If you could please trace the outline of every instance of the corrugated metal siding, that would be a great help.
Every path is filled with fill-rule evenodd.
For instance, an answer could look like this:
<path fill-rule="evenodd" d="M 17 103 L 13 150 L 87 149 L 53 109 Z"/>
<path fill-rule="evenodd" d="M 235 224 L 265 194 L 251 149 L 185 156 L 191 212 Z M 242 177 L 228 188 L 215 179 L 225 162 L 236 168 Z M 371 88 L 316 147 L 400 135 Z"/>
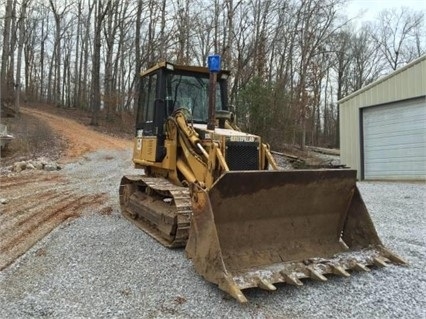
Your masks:
<path fill-rule="evenodd" d="M 358 178 L 360 178 L 360 141 L 359 137 L 360 133 L 359 126 L 359 109 L 353 107 L 351 108 L 349 104 L 345 104 L 340 107 L 340 151 L 341 163 L 350 167 L 358 170 Z"/>
<path fill-rule="evenodd" d="M 360 148 L 361 150 L 360 135 L 360 108 L 390 103 L 415 97 L 426 96 L 426 55 L 425 55 L 387 76 L 371 84 L 344 98 L 339 101 L 340 113 L 340 131 L 341 163 L 358 170 L 358 178 L 360 178 L 361 163 Z"/>

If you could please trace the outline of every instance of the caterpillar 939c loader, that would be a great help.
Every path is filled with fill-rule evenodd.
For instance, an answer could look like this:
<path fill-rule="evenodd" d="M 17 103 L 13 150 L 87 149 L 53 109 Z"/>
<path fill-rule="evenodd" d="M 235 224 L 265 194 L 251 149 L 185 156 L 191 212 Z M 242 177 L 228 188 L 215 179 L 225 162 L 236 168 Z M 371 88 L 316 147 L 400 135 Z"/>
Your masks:
<path fill-rule="evenodd" d="M 143 175 L 123 176 L 119 191 L 122 214 L 166 247 L 186 247 L 187 256 L 191 258 L 198 273 L 241 302 L 247 301 L 241 290 L 254 287 L 275 291 L 275 283 L 302 285 L 301 279 L 307 278 L 326 282 L 328 273 L 348 277 L 350 270 L 370 271 L 368 266 L 385 266 L 391 262 L 403 265 L 405 261 L 384 247 L 379 238 L 356 184 L 356 171 L 348 169 L 292 170 L 279 170 L 267 146 L 259 136 L 241 132 L 236 125 L 232 114 L 227 108 L 227 79 L 230 74 L 217 68 L 217 56 L 211 56 L 209 68 L 160 63 L 141 74 L 141 100 L 137 113 L 133 160 L 135 167 L 143 169 Z"/>

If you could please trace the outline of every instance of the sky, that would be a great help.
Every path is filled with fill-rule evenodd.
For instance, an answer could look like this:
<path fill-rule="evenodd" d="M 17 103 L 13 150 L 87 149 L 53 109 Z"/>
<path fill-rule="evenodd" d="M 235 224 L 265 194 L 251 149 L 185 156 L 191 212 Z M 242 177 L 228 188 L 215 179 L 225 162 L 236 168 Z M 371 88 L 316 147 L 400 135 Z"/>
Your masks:
<path fill-rule="evenodd" d="M 407 7 L 413 10 L 417 10 L 422 11 L 426 13 L 426 0 L 351 0 L 347 8 L 347 14 L 350 19 L 358 15 L 362 11 L 366 11 L 360 18 L 361 21 L 372 21 L 377 17 L 378 13 L 386 9 L 399 8 L 403 7 Z"/>

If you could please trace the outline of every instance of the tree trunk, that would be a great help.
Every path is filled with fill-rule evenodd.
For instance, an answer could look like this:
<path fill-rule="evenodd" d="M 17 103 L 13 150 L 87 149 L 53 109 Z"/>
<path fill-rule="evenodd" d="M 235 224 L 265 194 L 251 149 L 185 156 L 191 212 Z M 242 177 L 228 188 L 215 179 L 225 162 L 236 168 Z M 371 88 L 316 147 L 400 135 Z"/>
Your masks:
<path fill-rule="evenodd" d="M 140 68 L 142 67 L 141 58 L 141 47 L 140 42 L 142 22 L 141 18 L 143 6 L 143 0 L 138 0 L 137 8 L 136 21 L 135 48 L 134 46 L 135 54 L 135 58 L 134 83 L 133 87 L 134 93 L 134 109 L 136 110 L 139 104 L 140 92 L 139 94 L 140 80 Z"/>
<path fill-rule="evenodd" d="M 28 1 L 24 1 L 21 5 L 21 9 L 20 16 L 18 23 L 19 34 L 18 47 L 17 60 L 16 75 L 15 106 L 15 113 L 19 113 L 20 104 L 21 84 L 21 72 L 22 58 L 22 54 L 25 37 L 25 28 L 26 10 L 28 5 Z"/>
<path fill-rule="evenodd" d="M 99 114 L 101 101 L 100 90 L 100 69 L 101 34 L 103 21 L 105 16 L 109 10 L 109 7 L 112 1 L 108 1 L 104 9 L 102 1 L 97 1 L 97 6 L 95 22 L 94 39 L 93 43 L 92 72 L 91 99 L 92 116 L 90 124 L 94 126 L 99 126 Z"/>
<path fill-rule="evenodd" d="M 13 77 L 9 79 L 11 65 L 10 62 L 10 58 L 13 53 L 11 49 L 11 41 L 10 37 L 11 33 L 11 26 L 13 17 L 13 8 L 14 4 L 12 0 L 6 0 L 6 6 L 4 22 L 3 38 L 2 59 L 0 77 L 1 82 L 0 95 L 0 106 L 2 110 L 6 106 L 11 107 L 13 102 Z"/>
<path fill-rule="evenodd" d="M 81 74 L 79 73 L 80 53 L 80 47 L 81 31 L 82 9 L 82 3 L 80 0 L 78 3 L 77 26 L 76 41 L 75 52 L 74 75 L 75 82 L 74 85 L 74 90 L 72 99 L 73 101 L 71 105 L 76 108 L 79 103 L 80 103 L 79 97 L 80 93 L 80 88 Z"/>

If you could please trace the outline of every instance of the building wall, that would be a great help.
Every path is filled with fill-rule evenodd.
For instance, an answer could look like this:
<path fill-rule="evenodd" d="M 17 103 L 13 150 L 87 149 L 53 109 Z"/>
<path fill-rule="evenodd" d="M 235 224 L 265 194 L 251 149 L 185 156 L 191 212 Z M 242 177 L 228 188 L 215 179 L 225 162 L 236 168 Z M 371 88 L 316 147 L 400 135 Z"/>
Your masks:
<path fill-rule="evenodd" d="M 338 101 L 340 109 L 340 143 L 341 163 L 358 170 L 357 178 L 360 178 L 361 164 L 360 118 L 360 109 L 366 107 L 381 105 L 398 101 L 406 100 L 417 97 L 426 96 L 426 55 L 423 56 L 389 75 L 369 85 Z"/>

